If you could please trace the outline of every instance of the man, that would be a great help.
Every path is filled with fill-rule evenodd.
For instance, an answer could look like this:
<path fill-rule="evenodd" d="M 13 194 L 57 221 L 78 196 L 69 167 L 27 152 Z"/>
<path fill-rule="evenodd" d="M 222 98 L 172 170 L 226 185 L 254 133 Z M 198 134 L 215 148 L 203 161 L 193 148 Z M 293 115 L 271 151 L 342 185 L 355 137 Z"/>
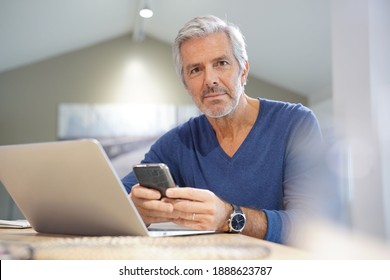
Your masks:
<path fill-rule="evenodd" d="M 143 163 L 161 162 L 167 164 L 175 181 L 181 187 L 168 189 L 164 198 L 155 190 L 143 187 L 138 184 L 132 172 L 122 180 L 146 225 L 153 223 L 170 221 L 196 229 L 243 233 L 247 235 L 280 243 L 288 242 L 294 225 L 305 210 L 305 202 L 310 181 L 309 177 L 313 164 L 304 148 L 309 148 L 322 140 L 318 123 L 311 111 L 303 106 L 257 98 L 251 98 L 246 95 L 244 89 L 247 79 L 249 68 L 244 39 L 238 28 L 213 16 L 194 18 L 180 30 L 174 44 L 173 53 L 177 69 L 188 92 L 203 115 L 193 118 L 162 136 L 151 148 L 144 158 Z"/>

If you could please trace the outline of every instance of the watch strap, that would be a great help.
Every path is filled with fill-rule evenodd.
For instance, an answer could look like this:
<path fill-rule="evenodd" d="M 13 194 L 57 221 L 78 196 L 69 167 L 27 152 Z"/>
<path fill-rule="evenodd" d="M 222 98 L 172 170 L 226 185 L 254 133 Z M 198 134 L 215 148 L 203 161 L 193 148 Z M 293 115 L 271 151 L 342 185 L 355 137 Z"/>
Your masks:
<path fill-rule="evenodd" d="M 234 204 L 231 204 L 233 208 L 233 215 L 235 213 L 239 213 L 243 214 L 243 212 L 240 207 Z"/>

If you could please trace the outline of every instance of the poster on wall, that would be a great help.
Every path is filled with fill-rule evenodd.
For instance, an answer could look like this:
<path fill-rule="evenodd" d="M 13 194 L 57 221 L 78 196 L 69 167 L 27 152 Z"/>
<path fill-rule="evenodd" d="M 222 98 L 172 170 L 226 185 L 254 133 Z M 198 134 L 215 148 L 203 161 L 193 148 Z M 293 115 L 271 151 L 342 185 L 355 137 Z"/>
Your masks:
<path fill-rule="evenodd" d="M 164 133 L 181 123 L 186 121 L 190 118 L 199 114 L 197 107 L 193 105 L 151 104 L 96 104 L 74 103 L 61 103 L 58 109 L 58 125 L 57 138 L 60 140 L 65 140 L 85 138 L 93 138 L 98 140 L 102 145 L 118 174 L 121 177 L 127 174 L 130 170 L 132 165 L 138 163 L 149 149 L 153 142 Z"/>

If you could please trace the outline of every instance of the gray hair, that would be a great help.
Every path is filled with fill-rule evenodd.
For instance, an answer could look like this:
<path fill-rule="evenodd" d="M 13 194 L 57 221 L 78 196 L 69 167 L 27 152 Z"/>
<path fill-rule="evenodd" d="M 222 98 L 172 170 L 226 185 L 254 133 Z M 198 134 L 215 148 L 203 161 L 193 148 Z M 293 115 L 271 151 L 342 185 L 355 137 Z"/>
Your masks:
<path fill-rule="evenodd" d="M 245 64 L 248 59 L 244 37 L 238 27 L 230 23 L 228 23 L 215 16 L 210 15 L 208 16 L 204 16 L 196 17 L 185 24 L 182 29 L 180 29 L 173 45 L 173 57 L 177 73 L 181 76 L 183 82 L 185 85 L 184 81 L 182 59 L 180 49 L 183 42 L 187 41 L 194 38 L 204 37 L 216 32 L 225 32 L 231 43 L 234 55 L 242 72 L 245 68 Z"/>

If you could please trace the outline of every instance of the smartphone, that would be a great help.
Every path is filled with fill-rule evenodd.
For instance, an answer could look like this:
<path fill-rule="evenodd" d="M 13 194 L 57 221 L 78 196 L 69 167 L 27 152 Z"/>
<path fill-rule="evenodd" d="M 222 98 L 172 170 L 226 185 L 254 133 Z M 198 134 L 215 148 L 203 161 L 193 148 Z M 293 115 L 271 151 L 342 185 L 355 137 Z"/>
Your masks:
<path fill-rule="evenodd" d="M 159 190 L 163 198 L 166 196 L 165 192 L 167 188 L 176 187 L 176 185 L 170 173 L 168 166 L 162 163 L 152 163 L 148 164 L 138 164 L 133 166 L 133 171 L 138 181 L 141 186 L 147 187 Z"/>

